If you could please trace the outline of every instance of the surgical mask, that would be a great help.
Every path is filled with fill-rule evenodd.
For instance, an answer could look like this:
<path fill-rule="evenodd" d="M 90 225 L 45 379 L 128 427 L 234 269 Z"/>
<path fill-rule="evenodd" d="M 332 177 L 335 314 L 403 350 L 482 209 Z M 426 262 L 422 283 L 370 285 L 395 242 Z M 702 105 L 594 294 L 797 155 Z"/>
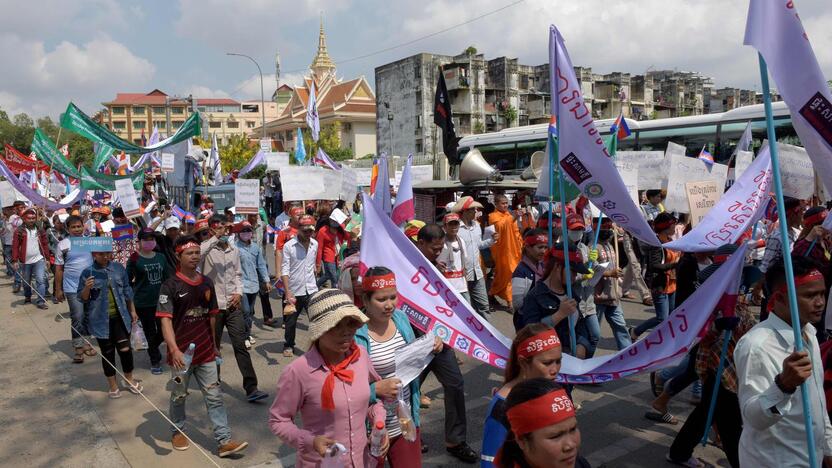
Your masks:
<path fill-rule="evenodd" d="M 140 241 L 141 249 L 145 251 L 149 251 L 153 250 L 156 246 L 156 241 L 154 240 L 142 240 Z"/>
<path fill-rule="evenodd" d="M 704 259 L 706 260 L 697 262 L 698 268 L 700 271 L 704 269 L 712 264 L 712 261 L 709 259 Z"/>
<path fill-rule="evenodd" d="M 227 244 L 228 242 L 229 237 L 227 235 L 223 235 L 218 238 L 218 242 L 223 244 Z"/>
<path fill-rule="evenodd" d="M 244 231 L 246 232 L 240 232 L 238 235 L 239 239 L 245 242 L 247 242 L 251 240 L 253 235 L 253 233 L 249 231 Z"/>
<path fill-rule="evenodd" d="M 584 232 L 582 231 L 568 231 L 568 237 L 571 242 L 576 243 L 580 241 L 583 237 Z"/>

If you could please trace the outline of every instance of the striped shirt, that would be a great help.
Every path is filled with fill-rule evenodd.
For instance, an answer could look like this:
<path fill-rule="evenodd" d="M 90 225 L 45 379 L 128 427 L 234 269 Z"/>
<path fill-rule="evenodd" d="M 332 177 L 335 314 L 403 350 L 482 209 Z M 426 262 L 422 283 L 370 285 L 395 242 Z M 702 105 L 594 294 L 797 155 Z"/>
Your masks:
<path fill-rule="evenodd" d="M 381 342 L 377 341 L 370 336 L 370 359 L 374 369 L 379 375 L 383 379 L 395 377 L 396 365 L 395 361 L 396 351 L 400 348 L 406 346 L 406 342 L 397 328 L 395 333 L 391 338 L 386 341 Z M 395 437 L 401 434 L 401 430 L 397 414 L 397 410 L 398 400 L 391 401 L 383 401 L 386 412 L 386 417 L 385 424 L 389 437 Z M 400 397 L 404 401 L 410 401 L 410 393 L 409 386 L 403 386 Z"/>

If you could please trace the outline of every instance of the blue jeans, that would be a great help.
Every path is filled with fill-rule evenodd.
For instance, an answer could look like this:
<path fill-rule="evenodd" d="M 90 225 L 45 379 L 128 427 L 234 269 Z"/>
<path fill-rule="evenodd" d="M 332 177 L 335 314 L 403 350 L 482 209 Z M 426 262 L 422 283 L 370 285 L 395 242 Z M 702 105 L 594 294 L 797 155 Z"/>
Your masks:
<path fill-rule="evenodd" d="M 336 263 L 332 262 L 322 262 L 322 272 L 320 277 L 317 282 L 319 288 L 325 284 L 327 279 L 330 279 L 330 288 L 338 288 L 338 277 Z"/>
<path fill-rule="evenodd" d="M 88 318 L 85 313 L 85 309 L 84 305 L 77 297 L 77 293 L 65 293 L 65 297 L 68 305 L 71 321 L 71 334 L 72 344 L 74 348 L 83 347 L 86 343 L 81 337 L 89 337 L 87 320 Z"/>
<path fill-rule="evenodd" d="M 7 275 L 10 276 L 14 275 L 14 287 L 20 287 L 21 283 L 19 274 L 13 270 L 12 265 L 13 264 L 12 257 L 12 245 L 4 245 L 3 250 L 4 258 L 6 263 L 6 267 Z"/>
<path fill-rule="evenodd" d="M 620 305 L 605 305 L 596 303 L 596 308 L 597 320 L 600 328 L 600 324 L 605 317 L 611 329 L 616 343 L 617 349 L 621 350 L 632 344 L 627 328 L 622 309 Z"/>
<path fill-rule="evenodd" d="M 637 336 L 654 327 L 662 323 L 668 316 L 671 311 L 675 309 L 675 292 L 670 294 L 653 292 L 651 294 L 654 303 L 655 317 L 649 319 L 635 328 L 635 333 Z"/>
<path fill-rule="evenodd" d="M 600 327 L 597 315 L 585 315 L 578 323 L 583 326 L 577 328 L 576 333 L 582 330 L 580 334 L 584 335 L 590 346 L 585 346 L 587 350 L 585 358 L 592 358 L 597 348 L 597 345 L 600 340 Z"/>
<path fill-rule="evenodd" d="M 186 419 L 185 406 L 189 382 L 192 376 L 196 381 L 203 394 L 208 416 L 213 425 L 214 437 L 219 446 L 231 440 L 231 433 L 227 419 L 227 413 L 223 403 L 222 394 L 218 380 L 217 367 L 215 361 L 190 367 L 179 383 L 172 381 L 173 389 L 171 393 L 169 412 L 170 420 L 180 429 L 184 429 Z M 172 432 L 177 432 L 173 427 Z M 172 373 L 176 372 L 172 368 Z"/>
<path fill-rule="evenodd" d="M 28 283 L 24 285 L 24 297 L 28 299 L 32 298 L 32 291 L 30 285 L 34 281 L 37 291 L 40 295 L 33 301 L 37 304 L 41 304 L 44 303 L 43 297 L 46 295 L 46 281 L 45 260 L 42 259 L 36 263 L 21 265 L 21 274 L 23 279 Z"/>
<path fill-rule="evenodd" d="M 484 277 L 482 277 L 477 280 L 467 281 L 468 290 L 470 298 L 469 302 L 476 312 L 483 318 L 487 319 L 490 311 L 487 290 Z"/>
<path fill-rule="evenodd" d="M 243 293 L 241 299 L 242 310 L 244 319 L 246 335 L 246 339 L 251 336 L 251 331 L 253 323 L 254 307 L 259 293 L 255 292 L 256 293 Z"/>

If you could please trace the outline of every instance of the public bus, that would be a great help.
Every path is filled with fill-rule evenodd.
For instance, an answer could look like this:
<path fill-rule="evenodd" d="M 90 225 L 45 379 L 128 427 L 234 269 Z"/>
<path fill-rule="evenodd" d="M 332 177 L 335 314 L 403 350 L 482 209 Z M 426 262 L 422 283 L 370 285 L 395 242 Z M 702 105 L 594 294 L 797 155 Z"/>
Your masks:
<path fill-rule="evenodd" d="M 735 108 L 727 112 L 693 116 L 639 121 L 625 119 L 632 133 L 629 137 L 619 142 L 618 150 L 665 151 L 668 141 L 686 146 L 688 156 L 697 156 L 704 145 L 711 152 L 716 162 L 724 163 L 728 162 L 748 122 L 752 122 L 752 147 L 757 148 L 767 139 L 764 108 L 762 104 Z M 459 153 L 462 158 L 472 148 L 477 147 L 488 163 L 505 175 L 518 175 L 528 166 L 532 154 L 537 151 L 545 151 L 548 123 L 505 129 L 498 132 L 465 136 L 459 143 Z M 773 106 L 774 122 L 778 142 L 801 145 L 793 128 L 788 108 L 784 102 L 774 102 Z M 595 120 L 596 127 L 601 134 L 608 135 L 615 119 Z"/>

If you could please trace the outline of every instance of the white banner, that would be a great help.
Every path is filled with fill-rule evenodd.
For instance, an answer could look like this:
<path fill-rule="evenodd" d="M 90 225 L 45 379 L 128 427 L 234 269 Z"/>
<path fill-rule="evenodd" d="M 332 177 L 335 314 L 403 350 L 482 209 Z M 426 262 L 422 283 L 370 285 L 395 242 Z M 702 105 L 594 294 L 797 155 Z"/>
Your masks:
<path fill-rule="evenodd" d="M 346 167 L 342 170 L 334 171 L 327 168 L 312 166 L 289 166 L 281 169 L 281 184 L 284 201 L 323 200 L 342 200 L 353 201 L 357 193 L 357 186 L 355 182 L 355 171 Z"/>
<path fill-rule="evenodd" d="M 260 179 L 237 179 L 235 182 L 235 214 L 258 214 L 260 203 Z"/>
<path fill-rule="evenodd" d="M 163 152 L 161 158 L 161 171 L 166 173 L 175 172 L 175 154 L 173 153 Z"/>
<path fill-rule="evenodd" d="M 341 199 L 351 203 L 356 198 L 358 191 L 357 175 L 354 169 L 344 166 L 342 168 L 339 172 L 341 176 L 340 200 Z"/>
<path fill-rule="evenodd" d="M 132 180 L 128 178 L 116 179 L 115 182 L 116 194 L 123 210 L 127 218 L 133 218 L 141 216 L 141 209 L 134 189 Z"/>
<path fill-rule="evenodd" d="M 29 201 L 21 194 L 15 189 L 9 181 L 4 180 L 0 182 L 0 201 L 3 207 L 13 206 L 11 205 L 16 201 Z"/>
<path fill-rule="evenodd" d="M 804 148 L 786 144 L 778 143 L 779 156 L 782 186 L 784 196 L 789 196 L 800 199 L 809 199 L 814 193 L 815 176 L 812 162 Z"/>
<path fill-rule="evenodd" d="M 688 213 L 689 209 L 685 189 L 685 183 L 699 181 L 715 181 L 719 187 L 724 187 L 727 177 L 728 167 L 723 164 L 714 164 L 710 171 L 704 163 L 697 158 L 687 157 L 672 153 L 669 158 L 669 164 L 667 194 L 664 204 L 666 211 L 682 213 Z"/>
<path fill-rule="evenodd" d="M 266 163 L 267 167 L 267 171 L 280 171 L 290 166 L 289 159 L 289 153 L 285 152 L 266 152 L 265 155 Z"/>
<path fill-rule="evenodd" d="M 659 151 L 618 151 L 615 156 L 616 162 L 631 166 L 637 169 L 638 175 L 638 182 L 637 186 L 638 190 L 661 189 L 666 187 L 667 183 L 667 174 L 668 170 L 667 163 L 663 152 Z"/>

